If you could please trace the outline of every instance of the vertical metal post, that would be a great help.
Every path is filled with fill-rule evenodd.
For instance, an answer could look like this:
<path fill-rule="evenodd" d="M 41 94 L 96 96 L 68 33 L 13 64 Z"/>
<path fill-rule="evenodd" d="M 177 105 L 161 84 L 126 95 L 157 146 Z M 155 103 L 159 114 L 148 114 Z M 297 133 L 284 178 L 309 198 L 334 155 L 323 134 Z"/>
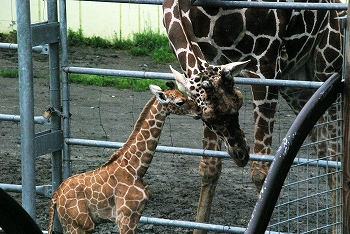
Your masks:
<path fill-rule="evenodd" d="M 61 112 L 61 94 L 60 75 L 59 52 L 59 43 L 49 43 L 49 63 L 50 85 L 50 103 L 53 108 Z M 52 191 L 55 191 L 62 181 L 62 151 L 60 150 L 52 153 Z M 48 22 L 58 22 L 58 13 L 57 0 L 48 0 L 47 4 Z M 51 131 L 61 130 L 61 117 L 57 112 L 51 116 Z M 62 232 L 61 226 L 56 215 L 54 222 L 54 227 L 53 227 L 55 231 Z"/>
<path fill-rule="evenodd" d="M 33 71 L 31 31 L 30 10 L 30 1 L 26 1 L 16 0 L 17 24 L 18 56 L 19 85 L 20 95 L 20 107 L 21 129 L 21 146 L 22 168 L 22 206 L 34 220 L 36 219 L 35 200 L 36 193 L 35 186 L 35 140 L 34 117 L 34 105 L 33 82 Z"/>
<path fill-rule="evenodd" d="M 69 102 L 70 98 L 69 89 L 68 73 L 62 69 L 62 103 L 63 125 L 63 135 L 64 139 L 70 138 L 70 109 Z M 60 16 L 60 31 L 61 53 L 61 66 L 64 67 L 68 66 L 68 50 L 67 31 L 67 27 L 66 4 L 66 0 L 59 0 Z M 68 178 L 71 174 L 70 146 L 64 142 L 63 145 L 63 179 Z"/>
<path fill-rule="evenodd" d="M 347 37 L 344 44 L 344 65 L 343 69 L 344 79 L 344 143 L 343 166 L 343 233 L 350 233 L 350 211 L 349 207 L 350 203 L 350 41 Z M 350 14 L 347 14 L 346 36 L 350 35 Z M 348 9 L 350 9 L 350 3 L 349 1 Z"/>
<path fill-rule="evenodd" d="M 59 43 L 50 43 L 49 46 L 49 63 L 50 85 L 50 103 L 52 107 L 56 110 L 61 110 L 60 79 L 59 74 L 60 76 L 59 67 Z M 52 153 L 52 174 L 53 190 L 55 190 L 60 184 L 62 180 L 62 151 L 57 151 Z M 48 20 L 50 22 L 58 22 L 57 4 L 57 0 L 47 0 Z M 61 116 L 55 112 L 51 117 L 51 131 L 61 130 Z"/>

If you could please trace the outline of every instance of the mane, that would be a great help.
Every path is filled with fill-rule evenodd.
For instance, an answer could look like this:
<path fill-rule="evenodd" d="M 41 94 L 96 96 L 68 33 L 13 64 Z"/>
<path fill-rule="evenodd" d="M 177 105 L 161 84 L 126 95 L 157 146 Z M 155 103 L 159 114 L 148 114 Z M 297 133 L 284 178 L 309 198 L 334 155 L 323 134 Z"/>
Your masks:
<path fill-rule="evenodd" d="M 135 138 L 137 134 L 140 130 L 142 126 L 145 119 L 156 100 L 156 98 L 154 95 L 147 103 L 141 112 L 137 121 L 136 122 L 133 130 L 129 137 L 125 143 L 122 148 L 112 154 L 108 161 L 101 166 L 105 166 L 108 165 L 116 160 L 121 156 L 124 151 L 125 148 L 129 148 L 131 144 Z"/>

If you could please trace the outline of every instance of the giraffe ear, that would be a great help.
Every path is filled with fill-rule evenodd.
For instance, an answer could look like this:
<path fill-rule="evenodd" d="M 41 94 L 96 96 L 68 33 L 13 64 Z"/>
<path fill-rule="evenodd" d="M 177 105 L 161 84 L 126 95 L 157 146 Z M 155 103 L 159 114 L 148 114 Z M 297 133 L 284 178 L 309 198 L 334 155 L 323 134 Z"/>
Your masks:
<path fill-rule="evenodd" d="M 175 78 L 178 88 L 181 92 L 186 92 L 186 81 L 187 81 L 184 75 L 180 73 L 174 69 L 173 69 L 171 65 L 170 64 L 170 68 Z"/>
<path fill-rule="evenodd" d="M 149 87 L 151 91 L 161 103 L 165 103 L 165 104 L 169 102 L 169 101 L 164 92 L 159 86 L 150 84 Z"/>
<path fill-rule="evenodd" d="M 241 70 L 245 68 L 245 66 L 251 61 L 249 60 L 241 62 L 234 62 L 226 64 L 227 65 L 222 65 L 221 67 L 222 71 L 229 71 L 231 75 L 232 76 L 233 76 L 241 72 Z"/>

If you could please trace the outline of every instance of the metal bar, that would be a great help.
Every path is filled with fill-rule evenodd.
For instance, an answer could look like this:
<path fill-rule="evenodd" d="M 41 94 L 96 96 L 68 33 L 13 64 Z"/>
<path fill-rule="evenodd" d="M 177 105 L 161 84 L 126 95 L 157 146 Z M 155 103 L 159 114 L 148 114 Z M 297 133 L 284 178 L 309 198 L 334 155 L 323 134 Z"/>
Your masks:
<path fill-rule="evenodd" d="M 332 4 L 326 3 L 312 3 L 308 2 L 304 3 L 300 2 L 267 2 L 245 1 L 220 1 L 200 0 L 196 0 L 193 5 L 201 6 L 216 7 L 221 7 L 244 8 L 255 8 L 278 9 L 285 9 L 300 10 L 298 9 L 305 10 L 347 10 L 347 4 L 336 3 Z"/>
<path fill-rule="evenodd" d="M 230 1 L 224 0 L 220 1 L 204 0 L 197 0 L 192 4 L 196 6 L 219 7 L 244 8 L 258 8 L 281 9 L 292 9 L 315 10 L 347 10 L 347 4 L 339 3 L 330 4 L 328 3 L 311 3 L 289 2 L 270 2 L 236 1 Z M 79 0 L 82 1 L 109 2 L 118 3 L 147 4 L 158 5 L 162 5 L 163 1 L 161 0 Z"/>
<path fill-rule="evenodd" d="M 61 96 L 60 73 L 59 45 L 58 41 L 50 41 L 49 48 L 49 57 L 50 91 L 50 106 L 55 109 L 60 110 L 61 106 Z M 52 153 L 52 189 L 55 191 L 62 181 L 62 148 Z M 48 23 L 58 23 L 58 7 L 57 0 L 51 0 L 47 1 L 47 5 Z M 61 116 L 57 115 L 52 115 L 51 118 L 51 128 L 50 128 L 52 132 L 61 131 Z M 57 218 L 55 218 L 54 229 L 60 232 L 62 230 L 59 223 Z M 61 135 L 61 139 L 59 141 L 63 142 L 63 135 Z M 57 37 L 61 34 L 57 32 Z M 60 29 L 59 27 L 56 29 Z"/>
<path fill-rule="evenodd" d="M 245 232 L 247 234 L 255 234 L 264 233 L 267 227 L 286 177 L 298 151 L 310 131 L 314 125 L 322 115 L 336 99 L 338 93 L 342 91 L 343 85 L 339 74 L 334 74 L 329 78 L 321 88 L 317 90 L 303 108 L 293 123 L 276 153 L 276 157 L 271 166 L 269 172 L 261 190 L 258 201 L 253 211 L 251 219 Z"/>
<path fill-rule="evenodd" d="M 18 57 L 18 62 L 20 97 L 20 117 L 22 121 L 21 124 L 21 146 L 22 168 L 22 206 L 33 219 L 34 221 L 36 220 L 35 185 L 35 166 L 34 118 L 34 108 L 33 79 L 33 70 L 31 34 L 30 19 L 30 1 L 26 1 L 16 0 L 17 25 Z"/>
<path fill-rule="evenodd" d="M 343 69 L 344 89 L 344 123 L 343 127 L 344 131 L 343 148 L 344 155 L 343 156 L 343 214 L 343 233 L 350 233 L 350 211 L 349 207 L 350 203 L 350 146 L 350 41 L 348 37 L 346 40 L 346 36 L 350 35 L 350 13 L 347 16 L 347 21 L 344 46 L 344 65 Z M 350 0 L 349 5 L 350 7 Z"/>
<path fill-rule="evenodd" d="M 44 185 L 40 186 L 35 186 L 36 194 L 50 198 L 51 198 L 52 194 L 52 186 L 50 185 Z M 21 193 L 22 191 L 22 185 L 7 184 L 1 183 L 0 184 L 0 188 L 4 190 L 5 191 L 10 192 Z"/>
<path fill-rule="evenodd" d="M 142 216 L 140 220 L 140 223 L 144 223 L 160 225 L 167 226 L 180 227 L 184 228 L 199 229 L 203 230 L 219 232 L 232 233 L 240 234 L 244 233 L 245 229 L 245 228 L 236 227 L 224 225 L 220 225 L 203 223 L 194 222 L 178 220 L 173 220 L 160 218 L 146 217 Z M 271 234 L 275 234 L 279 233 L 281 234 L 281 232 L 273 232 L 268 231 L 265 233 Z"/>
<path fill-rule="evenodd" d="M 108 69 L 91 68 L 79 67 L 74 67 L 68 66 L 70 67 L 65 67 L 63 70 L 68 73 L 89 74 L 99 75 L 110 76 L 130 77 L 139 78 L 158 79 L 173 80 L 174 80 L 174 77 L 172 73 L 149 72 L 141 71 L 120 70 Z"/>
<path fill-rule="evenodd" d="M 169 153 L 173 154 L 173 153 L 190 155 L 210 157 L 217 157 L 225 159 L 229 159 L 231 158 L 226 151 L 219 151 L 198 149 L 178 147 L 163 146 L 159 146 L 156 148 L 156 152 Z M 75 145 L 95 147 L 112 148 L 118 149 L 122 147 L 124 143 L 120 142 L 103 141 L 82 139 L 72 138 L 68 138 L 70 139 L 65 139 L 67 145 Z M 307 164 L 310 166 L 324 167 L 331 168 L 340 168 L 341 164 L 340 162 L 321 160 L 316 159 L 312 160 L 303 158 L 298 158 L 293 161 L 293 165 Z M 274 160 L 275 156 L 268 155 L 250 154 L 250 160 L 257 161 L 271 162 Z"/>
<path fill-rule="evenodd" d="M 120 70 L 108 69 L 91 68 L 79 67 L 75 67 L 70 66 L 62 69 L 67 73 L 86 74 L 90 74 L 108 76 L 128 77 L 137 78 L 155 79 L 174 80 L 174 77 L 172 73 L 149 72 L 141 71 Z M 255 78 L 235 77 L 234 79 L 236 84 L 241 84 L 250 85 L 254 84 L 259 85 L 275 86 L 288 87 L 313 88 L 318 88 L 324 83 L 322 82 L 303 81 L 287 80 L 265 79 Z"/>
<path fill-rule="evenodd" d="M 20 115 L 14 115 L 0 114 L 0 120 L 3 121 L 7 121 L 20 122 L 21 120 Z M 34 116 L 34 122 L 35 124 L 46 125 L 50 125 L 50 121 L 42 116 Z"/>
<path fill-rule="evenodd" d="M 69 84 L 68 73 L 62 70 L 62 105 L 63 125 L 63 138 L 65 139 L 70 137 L 70 99 Z M 60 28 L 61 36 L 60 34 L 61 42 L 61 67 L 65 67 L 68 66 L 68 46 L 67 31 L 66 0 L 60 0 L 59 5 L 60 11 Z M 64 142 L 63 147 L 63 179 L 68 178 L 71 174 L 70 146 Z"/>
<path fill-rule="evenodd" d="M 0 49 L 2 49 L 17 50 L 18 48 L 18 44 L 10 43 L 0 43 Z M 48 49 L 47 48 L 46 46 L 40 45 L 38 46 L 36 46 L 32 47 L 32 51 L 34 52 L 41 53 L 46 53 Z"/>

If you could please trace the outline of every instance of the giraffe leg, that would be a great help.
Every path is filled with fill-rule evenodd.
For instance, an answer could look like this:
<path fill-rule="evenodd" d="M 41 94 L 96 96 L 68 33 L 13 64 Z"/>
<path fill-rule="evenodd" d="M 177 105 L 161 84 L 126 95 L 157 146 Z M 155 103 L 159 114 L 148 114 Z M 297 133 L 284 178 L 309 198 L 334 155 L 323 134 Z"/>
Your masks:
<path fill-rule="evenodd" d="M 252 161 L 250 166 L 251 168 L 251 177 L 254 184 L 255 184 L 257 193 L 259 193 L 267 176 L 271 163 L 268 162 Z"/>
<path fill-rule="evenodd" d="M 95 224 L 89 214 L 88 208 L 84 199 L 76 199 L 66 200 L 64 196 L 61 196 L 61 201 L 60 199 L 57 205 L 57 211 L 63 230 L 64 234 L 87 234 L 92 233 L 95 227 Z"/>
<path fill-rule="evenodd" d="M 128 193 L 124 197 L 120 197 L 116 198 L 116 203 L 117 217 L 116 222 L 119 228 L 120 234 L 135 234 L 137 231 L 137 226 L 147 203 L 152 194 L 150 189 L 146 182 L 145 184 L 142 180 L 138 180 L 128 189 Z"/>
<path fill-rule="evenodd" d="M 196 222 L 207 223 L 209 222 L 212 201 L 214 196 L 217 183 L 219 178 L 221 174 L 222 164 L 221 159 L 214 157 L 203 157 L 199 166 L 199 172 L 202 178 L 200 196 L 198 204 Z M 220 150 L 221 146 L 221 141 L 214 132 L 205 126 L 204 127 L 203 149 L 214 150 Z M 199 230 L 195 229 L 193 234 L 204 234 L 208 232 L 204 230 Z"/>
<path fill-rule="evenodd" d="M 82 227 L 76 220 L 68 219 L 69 220 L 61 221 L 61 222 L 64 234 L 89 234 L 93 233 L 93 230 L 87 230 Z M 94 224 L 90 218 L 90 220 L 92 223 L 88 224 L 94 226 Z"/>
<path fill-rule="evenodd" d="M 254 154 L 260 154 L 271 155 L 272 133 L 273 135 L 274 118 L 278 102 L 278 87 L 268 86 L 253 86 L 252 87 L 254 102 L 253 101 L 254 109 L 255 126 L 254 141 Z M 261 189 L 270 167 L 271 163 L 267 162 L 256 161 L 252 161 L 250 165 L 251 173 L 251 178 L 257 189 L 258 194 Z M 270 100 L 267 102 L 264 100 Z"/>

